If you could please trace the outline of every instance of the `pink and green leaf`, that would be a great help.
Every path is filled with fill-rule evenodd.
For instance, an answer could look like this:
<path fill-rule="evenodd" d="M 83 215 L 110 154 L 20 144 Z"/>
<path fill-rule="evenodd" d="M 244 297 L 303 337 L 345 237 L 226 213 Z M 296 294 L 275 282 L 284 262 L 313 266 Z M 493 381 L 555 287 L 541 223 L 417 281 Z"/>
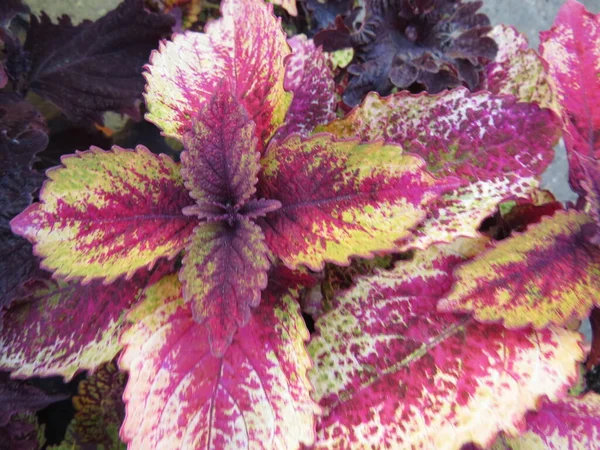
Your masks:
<path fill-rule="evenodd" d="M 397 251 L 406 251 L 412 249 L 424 249 L 435 243 L 446 243 L 454 241 L 458 237 L 476 237 L 480 234 L 478 230 L 483 220 L 495 212 L 498 204 L 507 198 L 524 197 L 539 184 L 533 177 L 522 177 L 514 175 L 507 175 L 493 179 L 477 181 L 458 188 L 440 197 L 431 207 L 431 212 L 425 220 L 414 230 L 413 234 L 398 247 Z"/>
<path fill-rule="evenodd" d="M 257 177 L 260 166 L 259 161 L 260 155 L 256 149 L 255 124 L 248 118 L 248 114 L 237 98 L 232 95 L 231 88 L 227 80 L 221 80 L 214 94 L 202 107 L 192 122 L 192 129 L 185 133 L 183 140 L 185 151 L 181 154 L 182 166 L 181 173 L 192 198 L 197 201 L 201 209 L 204 203 L 226 205 L 241 205 L 254 194 Z M 203 211 L 203 215 L 210 217 L 209 211 Z"/>
<path fill-rule="evenodd" d="M 93 147 L 88 151 L 62 157 L 63 166 L 47 170 L 48 178 L 40 195 L 40 202 L 31 206 L 11 221 L 13 232 L 26 238 L 34 244 L 34 251 L 42 260 L 42 267 L 67 280 L 76 279 L 86 282 L 101 278 L 110 283 L 123 274 L 129 279 L 138 269 L 151 266 L 161 257 L 173 258 L 186 246 L 197 220 L 183 215 L 182 209 L 193 202 L 184 186 L 178 164 L 165 155 L 154 155 L 141 145 L 134 150 L 127 150 L 114 146 L 110 152 Z"/>
<path fill-rule="evenodd" d="M 129 280 L 120 279 L 107 287 L 98 280 L 84 286 L 76 283 L 48 280 L 34 281 L 29 288 L 30 296 L 22 301 L 13 303 L 6 313 L 4 326 L 0 333 L 0 370 L 11 371 L 13 377 L 62 375 L 67 380 L 83 370 L 94 370 L 102 364 L 113 359 L 121 348 L 119 339 L 125 325 L 124 320 L 125 313 L 141 296 L 145 287 L 172 270 L 172 264 L 160 263 L 152 274 L 142 270 Z"/>
<path fill-rule="evenodd" d="M 267 286 L 267 272 L 270 265 L 267 255 L 268 251 L 261 228 L 250 220 L 242 218 L 231 225 L 225 221 L 202 223 L 197 227 L 185 255 L 179 277 L 183 286 L 183 298 L 190 303 L 194 319 L 205 324 L 212 352 L 217 356 L 221 356 L 229 345 L 236 329 L 245 325 L 250 320 L 251 310 L 259 304 L 261 297 L 261 290 Z"/>
<path fill-rule="evenodd" d="M 583 175 L 581 163 L 575 155 L 577 153 L 589 157 L 598 156 L 600 148 L 600 77 L 600 15 L 594 15 L 585 9 L 583 5 L 574 0 L 567 0 L 560 10 L 551 29 L 541 33 L 541 55 L 548 62 L 550 81 L 557 100 L 566 131 L 565 137 L 570 165 L 570 182 L 575 189 L 580 190 L 580 181 Z"/>
<path fill-rule="evenodd" d="M 327 133 L 305 138 L 295 135 L 282 142 L 274 142 L 261 162 L 263 167 L 258 186 L 259 196 L 280 201 L 282 207 L 260 220 L 270 250 L 292 269 L 303 264 L 314 270 L 321 270 L 326 262 L 348 265 L 351 256 L 371 257 L 377 252 L 394 251 L 396 241 L 408 237 L 411 231 L 426 215 L 428 205 L 446 191 L 456 186 L 454 180 L 441 182 L 433 178 L 425 169 L 421 158 L 403 153 L 400 147 L 379 142 L 360 144 L 358 140 L 338 140 Z"/>
<path fill-rule="evenodd" d="M 263 150 L 264 146 L 283 122 L 293 96 L 284 90 L 285 67 L 284 62 L 290 51 L 279 20 L 272 13 L 272 7 L 261 0 L 225 0 L 221 5 L 222 18 L 207 24 L 205 33 L 188 32 L 174 36 L 172 41 L 161 45 L 158 52 L 154 52 L 146 73 L 147 84 L 145 99 L 149 111 L 146 118 L 161 128 L 166 135 L 179 138 L 191 127 L 191 120 L 208 101 L 223 78 L 229 81 L 234 95 L 248 112 L 255 123 L 259 150 Z"/>
<path fill-rule="evenodd" d="M 383 138 L 387 142 L 402 145 L 405 151 L 420 155 L 427 161 L 427 169 L 435 175 L 442 176 L 448 175 L 457 176 L 473 182 L 492 179 L 505 174 L 512 174 L 525 177 L 541 175 L 553 158 L 553 147 L 560 135 L 559 121 L 553 112 L 530 103 L 519 103 L 511 96 L 497 96 L 485 91 L 473 93 L 464 88 L 458 88 L 435 95 L 423 94 L 413 95 L 406 91 L 383 98 L 375 93 L 369 94 L 362 104 L 345 117 L 322 127 L 318 127 L 318 131 L 328 131 L 340 137 L 351 137 L 358 136 L 364 141 Z"/>
<path fill-rule="evenodd" d="M 190 308 L 180 296 L 181 289 L 176 277 L 172 276 L 163 279 L 147 291 L 145 298 L 128 317 L 133 324 L 122 339 L 125 349 L 119 362 L 120 367 L 130 373 L 124 396 L 127 414 L 120 436 L 133 448 L 158 449 L 203 448 L 240 449 L 257 448 L 298 448 L 301 443 L 311 445 L 314 438 L 314 416 L 320 410 L 310 397 L 311 389 L 306 373 L 311 364 L 303 344 L 309 336 L 297 304 L 297 292 L 273 284 L 263 294 L 262 301 L 246 326 L 238 331 L 222 357 L 212 356 L 205 326 L 194 321 Z"/>
<path fill-rule="evenodd" d="M 335 119 L 336 100 L 334 79 L 326 57 L 321 47 L 316 47 L 312 39 L 308 39 L 303 35 L 297 35 L 288 40 L 292 50 L 292 54 L 287 61 L 284 88 L 293 93 L 293 99 L 287 114 L 285 123 L 277 132 L 276 137 L 283 139 L 292 133 L 308 134 L 313 131 L 316 126 L 325 124 Z"/>
<path fill-rule="evenodd" d="M 587 227 L 594 222 L 586 213 L 572 211 L 558 211 L 551 217 L 543 217 L 540 223 L 529 226 L 524 233 L 515 233 L 510 237 L 497 243 L 494 247 L 458 268 L 454 274 L 456 281 L 451 292 L 438 303 L 438 310 L 445 312 L 469 312 L 480 322 L 499 322 L 511 329 L 533 326 L 537 330 L 553 324 L 564 325 L 574 318 L 586 318 L 594 305 L 600 306 L 600 249 L 587 242 Z"/>
<path fill-rule="evenodd" d="M 555 402 L 563 397 L 577 376 L 577 362 L 583 358 L 580 334 L 556 326 L 540 331 L 509 331 L 498 325 L 481 324 L 466 316 L 436 313 L 435 304 L 452 283 L 451 267 L 477 252 L 479 243 L 474 248 L 466 249 L 446 246 L 417 253 L 414 260 L 398 262 L 394 270 L 376 274 L 359 280 L 354 287 L 337 298 L 335 309 L 318 320 L 316 326 L 318 334 L 308 347 L 316 367 L 310 373 L 316 397 L 325 412 L 317 427 L 316 449 L 346 448 L 353 449 L 392 447 L 412 448 L 458 449 L 471 442 L 484 447 L 490 444 L 500 430 L 516 436 L 527 411 L 536 408 L 545 395 Z"/>
<path fill-rule="evenodd" d="M 526 37 L 511 26 L 503 25 L 496 25 L 488 35 L 498 44 L 498 52 L 494 61 L 486 66 L 487 73 L 484 82 L 484 88 L 497 95 L 503 94 L 515 96 L 521 102 L 534 102 L 545 108 L 553 108 L 553 97 L 547 73 L 547 65 L 534 49 L 530 49 Z"/>
<path fill-rule="evenodd" d="M 583 450 L 597 448 L 600 437 L 600 394 L 591 392 L 581 397 L 568 397 L 556 403 L 545 402 L 539 411 L 528 413 L 526 417 L 527 424 L 525 433 L 518 437 L 511 437 L 501 436 L 491 450 Z"/>

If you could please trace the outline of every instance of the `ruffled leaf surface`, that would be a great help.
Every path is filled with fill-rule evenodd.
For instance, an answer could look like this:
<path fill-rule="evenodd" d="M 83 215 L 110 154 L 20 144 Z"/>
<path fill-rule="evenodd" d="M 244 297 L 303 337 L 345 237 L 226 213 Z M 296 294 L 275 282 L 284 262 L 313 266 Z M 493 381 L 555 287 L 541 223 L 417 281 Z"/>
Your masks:
<path fill-rule="evenodd" d="M 211 348 L 215 356 L 221 356 L 230 342 L 237 328 L 245 325 L 250 318 L 251 308 L 257 307 L 261 297 L 261 290 L 267 286 L 267 271 L 270 265 L 267 255 L 267 249 L 262 231 L 258 225 L 246 219 L 241 219 L 230 225 L 226 222 L 202 223 L 196 228 L 184 258 L 180 276 L 183 286 L 183 297 L 190 303 L 194 318 L 199 322 L 205 322 Z"/>
<path fill-rule="evenodd" d="M 483 447 L 489 445 L 499 430 L 518 435 L 524 414 L 537 406 L 545 394 L 553 401 L 561 399 L 577 376 L 577 362 L 583 358 L 580 335 L 556 326 L 540 331 L 509 331 L 498 325 L 484 325 L 462 315 L 441 314 L 435 311 L 436 301 L 452 284 L 451 267 L 478 251 L 478 245 L 473 248 L 450 247 L 432 248 L 416 255 L 414 260 L 396 263 L 396 269 L 360 279 L 354 287 L 336 299 L 336 308 L 318 320 L 316 326 L 318 334 L 308 347 L 316 367 L 310 373 L 316 397 L 325 413 L 317 426 L 317 449 L 379 447 L 458 449 L 471 441 Z"/>
<path fill-rule="evenodd" d="M 545 402 L 541 409 L 537 412 L 531 412 L 527 414 L 526 419 L 527 425 L 525 433 L 519 437 L 502 437 L 493 445 L 492 450 L 584 450 L 597 448 L 600 437 L 600 395 L 591 392 L 581 397 L 568 397 L 556 403 Z"/>
<path fill-rule="evenodd" d="M 402 145 L 405 151 L 420 155 L 426 160 L 428 170 L 435 174 L 457 176 L 473 181 L 493 179 L 503 174 L 510 174 L 526 176 L 541 175 L 552 160 L 554 153 L 552 148 L 559 138 L 560 126 L 557 117 L 549 110 L 540 108 L 534 104 L 519 103 L 512 97 L 496 96 L 488 92 L 470 93 L 467 89 L 459 88 L 436 95 L 400 93 L 383 98 L 374 93 L 370 94 L 361 105 L 346 116 L 318 129 L 318 131 L 328 131 L 339 137 L 353 137 L 358 135 L 365 141 L 382 138 L 389 142 Z"/>
<path fill-rule="evenodd" d="M 497 45 L 487 34 L 490 30 L 490 22 L 486 15 L 477 12 L 483 2 L 467 2 L 448 0 L 417 0 L 408 2 L 403 0 L 389 0 L 384 2 L 370 1 L 364 3 L 364 11 L 359 20 L 351 20 L 362 12 L 356 7 L 350 18 L 345 19 L 345 26 L 338 26 L 336 32 L 325 31 L 320 41 L 326 49 L 337 49 L 336 44 L 346 45 L 346 39 L 355 50 L 354 64 L 348 67 L 350 80 L 343 96 L 344 103 L 353 107 L 359 104 L 368 92 L 375 91 L 382 95 L 389 95 L 394 88 L 403 89 L 423 89 L 433 93 L 463 85 L 474 91 L 478 86 L 480 73 L 484 65 L 495 57 Z"/>
<path fill-rule="evenodd" d="M 185 246 L 198 220 L 183 215 L 182 209 L 193 202 L 184 186 L 178 164 L 165 155 L 154 155 L 141 145 L 134 150 L 126 150 L 115 146 L 110 152 L 93 147 L 89 151 L 65 156 L 60 160 L 64 165 L 47 171 L 48 179 L 40 194 L 40 202 L 31 206 L 11 222 L 13 231 L 34 243 L 34 250 L 42 259 L 42 267 L 68 279 L 82 279 L 84 283 L 101 277 L 110 282 L 122 275 L 130 277 L 140 268 L 150 266 L 160 257 L 175 257 Z"/>
<path fill-rule="evenodd" d="M 8 221 L 28 207 L 32 200 L 32 193 L 40 187 L 43 177 L 31 169 L 35 156 L 46 148 L 48 138 L 45 132 L 45 121 L 37 110 L 14 94 L 2 93 L 0 97 L 0 243 L 0 310 L 7 305 L 17 296 L 22 285 L 36 273 L 38 268 L 37 259 L 32 253 L 32 247 L 26 240 L 13 234 Z"/>
<path fill-rule="evenodd" d="M 321 47 L 316 47 L 312 39 L 308 39 L 303 35 L 297 35 L 287 40 L 292 50 L 292 54 L 287 61 L 284 88 L 293 93 L 293 99 L 287 114 L 285 123 L 277 132 L 277 137 L 284 138 L 293 133 L 309 134 L 316 126 L 328 123 L 336 118 L 335 111 L 337 104 L 335 94 L 335 85 L 332 72 L 329 66 L 325 55 Z"/>
<path fill-rule="evenodd" d="M 548 108 L 553 107 L 553 97 L 548 77 L 546 64 L 534 49 L 529 49 L 527 38 L 513 27 L 505 25 L 496 25 L 488 35 L 498 44 L 498 52 L 494 61 L 486 66 L 486 75 L 484 79 L 484 88 L 495 94 L 503 94 L 512 95 L 520 101 L 527 102 L 537 102 L 541 107 Z"/>
<path fill-rule="evenodd" d="M 94 370 L 103 363 L 112 360 L 121 348 L 119 339 L 124 327 L 124 314 L 140 297 L 146 285 L 172 270 L 172 264 L 160 263 L 152 274 L 143 270 L 127 281 L 120 279 L 107 286 L 96 280 L 85 286 L 72 282 L 68 283 L 50 280 L 38 280 L 28 287 L 29 297 L 13 304 L 6 313 L 4 327 L 0 332 L 0 370 L 12 371 L 12 376 L 19 377 L 61 375 L 68 380 L 81 370 Z"/>
<path fill-rule="evenodd" d="M 225 79 L 216 89 L 215 94 L 192 121 L 192 129 L 184 135 L 184 151 L 181 156 L 182 164 L 181 172 L 190 195 L 197 201 L 204 215 L 212 217 L 207 208 L 213 209 L 217 204 L 223 207 L 240 206 L 254 194 L 257 177 L 260 167 L 259 160 L 260 154 L 256 151 L 255 124 L 249 119 L 245 109 L 232 94 L 230 84 Z"/>
<path fill-rule="evenodd" d="M 180 138 L 191 126 L 190 121 L 210 98 L 223 78 L 228 79 L 232 92 L 245 108 L 256 125 L 256 133 L 260 150 L 283 122 L 291 100 L 291 94 L 284 91 L 284 79 L 285 75 L 284 58 L 291 53 L 279 20 L 272 15 L 272 6 L 268 6 L 261 0 L 225 0 L 221 5 L 222 18 L 207 24 L 205 33 L 188 32 L 174 36 L 172 41 L 161 45 L 158 52 L 153 53 L 147 74 L 146 103 L 149 111 L 146 118 L 161 128 L 166 135 Z"/>
<path fill-rule="evenodd" d="M 114 449 L 126 447 L 118 440 L 119 429 L 125 417 L 125 407 L 122 397 L 127 380 L 127 375 L 119 370 L 116 362 L 107 362 L 99 367 L 95 373 L 79 383 L 78 392 L 73 398 L 73 403 L 75 410 L 73 433 L 76 438 L 77 448 L 92 444 L 105 449 Z"/>
<path fill-rule="evenodd" d="M 572 210 L 567 212 L 558 211 L 551 217 L 544 217 L 539 224 L 531 225 L 524 233 L 516 234 L 496 244 L 493 248 L 458 268 L 454 273 L 456 280 L 452 290 L 438 305 L 438 311 L 471 312 L 477 320 L 484 322 L 501 322 L 508 328 L 522 328 L 530 325 L 537 329 L 544 328 L 551 324 L 565 325 L 573 318 L 581 319 L 587 316 L 594 305 L 599 306 L 600 290 L 600 249 L 586 241 L 586 225 L 594 222 L 587 214 Z"/>
<path fill-rule="evenodd" d="M 32 17 L 25 46 L 31 60 L 31 68 L 28 74 L 28 87 L 35 92 L 53 102 L 71 119 L 83 122 L 102 122 L 102 112 L 113 111 L 139 116 L 137 101 L 141 99 L 144 86 L 142 67 L 148 60 L 151 50 L 157 47 L 160 39 L 169 35 L 174 19 L 167 15 L 152 13 L 145 9 L 143 0 L 125 0 L 119 7 L 94 22 L 85 21 L 75 27 L 68 16 L 61 17 L 58 24 L 53 24 L 48 16 L 43 12 L 40 18 Z"/>
<path fill-rule="evenodd" d="M 383 145 L 381 141 L 362 145 L 356 140 L 339 141 L 329 134 L 318 134 L 307 139 L 295 135 L 280 143 L 275 142 L 261 161 L 263 168 L 258 187 L 259 196 L 280 201 L 282 207 L 259 221 L 264 231 L 268 247 L 292 269 L 303 264 L 314 270 L 321 270 L 325 262 L 347 265 L 351 256 L 370 257 L 376 252 L 394 250 L 396 240 L 408 237 L 411 229 L 426 216 L 426 206 L 454 185 L 436 180 L 425 170 L 423 161 L 415 156 L 403 154 L 401 147 Z"/>
<path fill-rule="evenodd" d="M 329 28 L 333 26 L 337 16 L 346 16 L 351 12 L 353 5 L 353 0 L 303 0 L 310 19 L 311 30 L 315 32 Z"/>
<path fill-rule="evenodd" d="M 567 0 L 559 12 L 551 29 L 540 34 L 541 43 L 540 48 L 542 57 L 548 62 L 550 81 L 558 103 L 566 130 L 565 137 L 570 168 L 570 183 L 574 189 L 581 191 L 580 182 L 583 177 L 583 169 L 576 153 L 590 157 L 599 156 L 600 140 L 600 70 L 600 15 L 594 15 L 587 11 L 583 5 L 574 0 Z"/>
<path fill-rule="evenodd" d="M 246 326 L 238 331 L 222 357 L 212 356 L 205 326 L 194 321 L 189 307 L 180 296 L 181 287 L 174 275 L 163 279 L 147 292 L 145 298 L 128 317 L 133 324 L 122 339 L 125 348 L 118 365 L 130 373 L 124 396 L 127 412 L 121 435 L 130 447 L 152 449 L 207 448 L 232 449 L 266 448 L 295 449 L 302 443 L 310 445 L 314 438 L 314 415 L 320 410 L 310 397 L 311 386 L 305 374 L 311 363 L 303 345 L 309 335 L 299 311 L 295 291 L 273 284 L 263 293 L 262 301 Z"/>

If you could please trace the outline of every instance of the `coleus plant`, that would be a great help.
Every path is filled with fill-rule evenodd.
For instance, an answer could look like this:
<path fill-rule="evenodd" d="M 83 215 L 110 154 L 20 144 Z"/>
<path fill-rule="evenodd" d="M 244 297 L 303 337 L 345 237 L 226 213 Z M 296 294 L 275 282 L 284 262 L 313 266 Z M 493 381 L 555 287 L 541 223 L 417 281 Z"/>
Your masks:
<path fill-rule="evenodd" d="M 131 448 L 362 448 L 460 448 L 466 445 L 520 447 L 528 439 L 542 440 L 550 448 L 571 448 L 595 441 L 598 425 L 594 417 L 600 398 L 592 393 L 580 398 L 567 396 L 584 356 L 581 336 L 567 327 L 570 318 L 586 318 L 597 296 L 597 251 L 594 242 L 598 212 L 595 168 L 579 171 L 585 196 L 578 208 L 565 211 L 536 187 L 562 129 L 571 134 L 581 120 L 556 93 L 566 86 L 553 71 L 553 56 L 569 52 L 546 50 L 562 44 L 579 19 L 594 32 L 598 22 L 571 0 L 544 42 L 545 62 L 514 40 L 522 38 L 508 27 L 493 30 L 500 58 L 487 68 L 486 90 L 473 93 L 463 87 L 433 95 L 402 92 L 383 98 L 374 92 L 346 117 L 335 119 L 335 88 L 324 54 L 311 41 L 299 36 L 287 40 L 277 19 L 261 0 L 224 0 L 221 19 L 207 25 L 204 33 L 177 34 L 154 53 L 146 72 L 146 118 L 183 144 L 180 162 L 145 149 L 92 149 L 63 157 L 62 166 L 49 170 L 38 200 L 10 222 L 13 232 L 30 240 L 43 268 L 54 274 L 25 284 L 26 294 L 8 309 L 0 336 L 0 367 L 16 377 L 57 374 L 69 379 L 80 370 L 98 370 L 97 379 L 120 385 L 113 369 L 102 368 L 122 350 L 118 365 L 129 376 L 123 397 L 126 413 L 120 436 Z M 313 286 L 325 264 L 348 265 L 352 259 L 405 252 L 392 268 L 364 276 L 322 306 L 312 340 L 299 309 L 303 288 Z M 496 244 L 479 232 L 479 225 L 501 205 L 509 237 Z M 587 416 L 585 433 L 548 423 L 551 415 L 561 415 L 566 423 Z M 567 66 L 554 57 L 557 72 Z"/>

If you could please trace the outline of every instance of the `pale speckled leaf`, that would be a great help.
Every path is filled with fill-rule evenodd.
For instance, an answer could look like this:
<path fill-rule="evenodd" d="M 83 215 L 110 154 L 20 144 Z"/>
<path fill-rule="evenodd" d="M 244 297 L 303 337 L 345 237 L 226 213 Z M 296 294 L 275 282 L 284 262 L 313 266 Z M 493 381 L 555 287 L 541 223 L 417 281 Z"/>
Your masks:
<path fill-rule="evenodd" d="M 207 24 L 205 33 L 188 32 L 174 36 L 171 42 L 161 44 L 158 51 L 153 53 L 145 76 L 147 80 L 145 99 L 149 111 L 146 118 L 161 128 L 166 135 L 179 138 L 190 128 L 192 119 L 211 96 L 222 78 L 228 79 L 234 94 L 246 109 L 255 123 L 259 150 L 263 150 L 266 143 L 283 122 L 292 98 L 291 94 L 284 91 L 284 80 L 285 74 L 284 59 L 291 53 L 279 21 L 272 15 L 272 5 L 267 5 L 261 0 L 224 0 L 221 5 L 222 18 Z"/>
<path fill-rule="evenodd" d="M 140 297 L 145 287 L 173 269 L 171 263 L 160 263 L 151 275 L 143 269 L 128 281 L 121 279 L 108 286 L 96 281 L 84 286 L 71 282 L 43 280 L 33 282 L 29 287 L 30 296 L 22 301 L 14 302 L 6 313 L 4 326 L 0 333 L 0 370 L 12 371 L 12 376 L 22 378 L 34 376 L 60 375 L 68 380 L 78 372 L 85 370 L 94 370 L 103 363 L 112 360 L 121 348 L 119 339 L 124 327 L 124 315 Z"/>
<path fill-rule="evenodd" d="M 335 94 L 335 85 L 332 72 L 329 67 L 327 59 L 321 47 L 316 47 L 312 39 L 308 39 L 303 35 L 297 35 L 287 40 L 292 50 L 292 54 L 287 61 L 284 88 L 293 93 L 293 100 L 288 111 L 284 125 L 277 132 L 276 137 L 282 139 L 295 132 L 308 135 L 316 126 L 328 123 L 336 118 L 335 111 L 337 104 Z"/>
<path fill-rule="evenodd" d="M 401 147 L 375 142 L 361 145 L 357 139 L 341 141 L 328 134 L 321 134 L 306 138 L 294 135 L 281 143 L 275 142 L 261 161 L 263 169 L 257 188 L 258 196 L 279 201 L 283 207 L 258 220 L 263 229 L 268 247 L 291 269 L 303 264 L 314 270 L 321 270 L 326 261 L 346 265 L 352 256 L 371 257 L 375 253 L 395 250 L 395 241 L 408 237 L 411 229 L 425 217 L 428 205 L 446 191 L 456 186 L 455 180 L 436 180 L 425 170 L 422 159 L 403 153 Z"/>
<path fill-rule="evenodd" d="M 500 430 L 517 435 L 526 412 L 537 407 L 544 395 L 555 401 L 563 397 L 577 376 L 577 362 L 583 359 L 580 334 L 556 326 L 541 331 L 509 331 L 500 326 L 480 324 L 463 315 L 441 314 L 435 311 L 436 301 L 452 284 L 451 268 L 478 251 L 478 246 L 467 251 L 446 246 L 417 253 L 414 260 L 398 262 L 395 269 L 360 279 L 354 287 L 337 298 L 334 310 L 320 318 L 316 325 L 318 333 L 308 347 L 316 367 L 309 373 L 317 399 L 324 410 L 324 416 L 317 425 L 317 449 L 349 449 L 382 448 L 457 450 L 472 441 L 482 446 L 488 446 Z"/>
<path fill-rule="evenodd" d="M 413 234 L 398 247 L 397 251 L 406 251 L 412 249 L 424 249 L 435 243 L 444 243 L 451 242 L 458 237 L 477 237 L 479 234 L 478 230 L 482 221 L 495 212 L 498 204 L 505 199 L 516 197 L 525 197 L 539 185 L 535 178 L 506 175 L 495 179 L 474 182 L 445 194 L 432 205 L 430 214 L 413 232 Z"/>
<path fill-rule="evenodd" d="M 509 329 L 522 328 L 530 325 L 540 330 L 551 324 L 565 325 L 573 318 L 581 319 L 587 317 L 593 305 L 600 306 L 600 249 L 586 241 L 587 227 L 594 222 L 586 213 L 571 211 L 558 211 L 551 217 L 543 217 L 540 223 L 531 225 L 522 233 L 515 233 L 510 237 L 497 243 L 494 247 L 458 268 L 454 274 L 456 281 L 451 292 L 438 303 L 438 310 L 446 312 L 469 312 L 480 322 L 500 322 Z"/>
<path fill-rule="evenodd" d="M 311 364 L 303 343 L 310 337 L 299 311 L 296 291 L 273 283 L 264 291 L 261 303 L 246 326 L 238 330 L 223 356 L 218 358 L 211 355 L 206 327 L 194 321 L 189 306 L 182 300 L 177 277 L 165 277 L 148 291 L 146 297 L 128 317 L 133 324 L 123 337 L 124 351 L 119 362 L 120 368 L 131 373 L 125 392 L 126 416 L 121 435 L 131 448 L 157 449 L 210 448 L 239 450 L 252 448 L 297 449 L 301 442 L 309 446 L 314 438 L 314 415 L 321 410 L 310 398 L 311 388 L 306 373 Z"/>
<path fill-rule="evenodd" d="M 494 61 L 487 65 L 483 87 L 495 94 L 502 94 L 513 95 L 519 100 L 525 102 L 536 102 L 542 107 L 556 110 L 546 68 L 546 64 L 534 49 L 529 49 L 527 38 L 511 26 L 501 24 L 495 26 L 489 34 L 498 45 L 498 52 Z"/>
<path fill-rule="evenodd" d="M 76 279 L 85 282 L 103 277 L 108 283 L 123 275 L 130 277 L 140 268 L 150 267 L 161 257 L 175 257 L 185 246 L 198 220 L 183 215 L 182 209 L 194 203 L 184 186 L 178 164 L 165 155 L 155 155 L 141 145 L 130 151 L 114 146 L 110 152 L 94 147 L 87 151 L 61 157 L 62 165 L 47 171 L 48 178 L 40 194 L 40 202 L 32 205 L 11 221 L 12 230 L 33 243 L 35 253 L 42 258 L 42 267 L 67 280 Z"/>
<path fill-rule="evenodd" d="M 600 15 L 594 15 L 587 11 L 583 5 L 574 0 L 567 0 L 560 10 L 551 29 L 540 34 L 541 43 L 540 48 L 542 57 L 548 62 L 550 81 L 559 105 L 565 128 L 565 139 L 570 167 L 570 181 L 573 188 L 579 191 L 581 190 L 579 183 L 583 176 L 581 164 L 575 153 L 590 157 L 600 155 L 600 71 Z"/>
<path fill-rule="evenodd" d="M 474 181 L 492 179 L 504 174 L 512 174 L 526 177 L 541 175 L 553 158 L 554 152 L 552 148 L 560 134 L 559 120 L 553 112 L 530 103 L 519 103 L 511 96 L 497 96 L 485 91 L 470 93 L 466 88 L 458 88 L 435 95 L 425 93 L 414 95 L 405 91 L 383 98 L 375 93 L 369 94 L 361 105 L 344 117 L 325 126 L 317 127 L 317 131 L 328 131 L 339 137 L 359 136 L 364 141 L 382 138 L 387 142 L 401 144 L 406 152 L 418 154 L 426 160 L 428 170 L 437 176 L 450 175 Z"/>
<path fill-rule="evenodd" d="M 267 272 L 270 266 L 267 256 L 268 249 L 264 241 L 264 236 L 259 226 L 249 220 L 243 218 L 230 225 L 226 222 L 217 222 L 201 223 L 195 230 L 190 245 L 187 249 L 179 277 L 183 286 L 183 296 L 186 302 L 190 302 L 193 315 L 196 321 L 205 323 L 212 352 L 217 356 L 221 356 L 229 344 L 237 328 L 244 326 L 250 320 L 251 310 L 259 304 L 261 297 L 261 290 L 267 286 Z"/>
<path fill-rule="evenodd" d="M 556 403 L 545 402 L 539 412 L 529 412 L 526 417 L 527 424 L 525 433 L 518 437 L 501 436 L 490 450 L 586 450 L 597 449 L 600 444 L 600 394 L 591 392 L 581 397 L 568 397 Z"/>

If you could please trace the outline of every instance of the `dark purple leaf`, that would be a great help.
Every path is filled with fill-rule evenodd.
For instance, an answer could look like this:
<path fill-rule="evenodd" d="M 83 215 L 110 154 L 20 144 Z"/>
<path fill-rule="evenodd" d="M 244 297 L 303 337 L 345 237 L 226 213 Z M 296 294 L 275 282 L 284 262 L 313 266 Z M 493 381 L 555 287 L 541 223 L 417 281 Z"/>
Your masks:
<path fill-rule="evenodd" d="M 323 1 L 317 0 L 303 0 L 310 15 L 311 23 L 311 28 L 316 32 L 332 27 L 337 16 L 344 16 L 350 14 L 353 4 L 353 0 L 327 0 Z"/>
<path fill-rule="evenodd" d="M 20 287 L 38 270 L 37 260 L 32 254 L 31 245 L 25 240 L 12 234 L 9 224 L 10 220 L 25 209 L 32 202 L 32 194 L 41 184 L 43 177 L 31 169 L 32 163 L 36 154 L 45 149 L 49 139 L 44 131 L 45 125 L 42 116 L 31 105 L 18 99 L 17 95 L 1 93 L 0 98 L 0 265 L 0 310 L 7 305 L 18 295 Z"/>
<path fill-rule="evenodd" d="M 68 16 L 62 16 L 57 24 L 53 24 L 48 16 L 43 12 L 40 18 L 32 17 L 25 47 L 31 58 L 31 69 L 28 79 L 30 89 L 54 103 L 72 120 L 82 122 L 102 122 L 101 114 L 105 111 L 114 111 L 131 114 L 134 118 L 139 115 L 136 102 L 141 99 L 144 83 L 142 68 L 149 58 L 150 51 L 157 47 L 159 39 L 169 35 L 173 22 L 172 17 L 144 10 L 143 0 L 125 0 L 119 7 L 94 22 L 85 21 L 75 27 Z"/>
<path fill-rule="evenodd" d="M 7 373 L 0 373 L 0 426 L 7 425 L 12 415 L 16 413 L 32 411 L 31 412 L 39 410 L 54 402 L 62 400 L 66 397 L 61 394 L 50 395 L 33 386 L 29 385 L 22 381 L 10 380 Z"/>
<path fill-rule="evenodd" d="M 479 84 L 479 74 L 484 64 L 495 57 L 498 45 L 487 34 L 491 28 L 487 17 L 477 12 L 481 5 L 481 1 L 466 3 L 448 0 L 423 0 L 408 2 L 400 0 L 393 0 L 388 2 L 372 1 L 366 3 L 365 18 L 349 32 L 349 38 L 355 53 L 353 64 L 348 68 L 351 78 L 343 97 L 344 102 L 351 106 L 357 105 L 369 91 L 376 91 L 382 95 L 390 94 L 394 88 L 407 89 L 417 82 L 417 89 L 425 88 L 429 93 L 436 93 L 445 89 L 464 85 L 473 91 Z M 348 31 L 339 26 L 337 32 L 329 31 L 319 36 L 316 41 L 327 49 L 332 47 L 329 41 L 336 44 L 348 38 Z"/>

